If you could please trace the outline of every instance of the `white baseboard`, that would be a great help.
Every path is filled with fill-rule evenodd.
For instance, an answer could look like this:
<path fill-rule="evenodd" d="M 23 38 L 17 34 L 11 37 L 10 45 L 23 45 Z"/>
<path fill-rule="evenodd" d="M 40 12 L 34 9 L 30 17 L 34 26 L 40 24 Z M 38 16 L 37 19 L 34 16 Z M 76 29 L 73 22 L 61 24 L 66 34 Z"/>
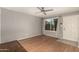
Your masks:
<path fill-rule="evenodd" d="M 59 38 L 57 36 L 45 35 L 44 33 L 43 35 L 52 37 L 57 38 Z"/>
<path fill-rule="evenodd" d="M 14 41 L 16 40 L 9 40 L 11 41 L 1 42 L 0 43 L 1 44 L 2 44 Z"/>
<path fill-rule="evenodd" d="M 6 43 L 9 42 L 16 40 L 18 41 L 21 40 L 25 39 L 30 38 L 41 35 L 42 34 L 38 34 L 38 35 L 27 36 L 16 39 L 4 42 L 0 42 L 0 44 Z"/>
<path fill-rule="evenodd" d="M 66 40 L 70 41 L 77 42 L 77 40 L 73 40 L 63 39 L 61 40 Z"/>
<path fill-rule="evenodd" d="M 30 38 L 41 35 L 42 34 L 38 34 L 38 35 L 29 36 L 16 39 L 17 41 L 25 39 Z"/>

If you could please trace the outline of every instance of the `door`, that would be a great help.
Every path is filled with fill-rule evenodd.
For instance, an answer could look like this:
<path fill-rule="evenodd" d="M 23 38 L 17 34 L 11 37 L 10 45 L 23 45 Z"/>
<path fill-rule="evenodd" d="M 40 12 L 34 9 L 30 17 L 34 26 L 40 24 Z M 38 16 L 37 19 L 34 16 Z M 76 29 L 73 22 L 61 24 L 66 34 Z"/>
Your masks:
<path fill-rule="evenodd" d="M 73 41 L 77 41 L 78 39 L 78 32 L 77 25 L 78 27 L 77 20 L 77 15 L 73 15 L 71 16 L 64 16 L 63 19 L 63 39 L 65 39 Z"/>

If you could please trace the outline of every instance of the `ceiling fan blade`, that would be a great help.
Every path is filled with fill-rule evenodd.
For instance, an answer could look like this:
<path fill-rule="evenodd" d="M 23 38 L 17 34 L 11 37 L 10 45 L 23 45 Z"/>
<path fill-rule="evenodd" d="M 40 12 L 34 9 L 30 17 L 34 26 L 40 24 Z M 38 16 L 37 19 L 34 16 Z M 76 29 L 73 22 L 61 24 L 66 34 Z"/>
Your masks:
<path fill-rule="evenodd" d="M 47 15 L 46 12 L 51 11 L 53 11 L 53 9 L 51 9 L 45 10 L 45 7 L 36 7 L 41 11 L 38 13 L 42 13 L 41 12 L 45 15 Z"/>
<path fill-rule="evenodd" d="M 54 10 L 52 9 L 48 9 L 50 10 L 45 10 L 45 12 L 52 11 Z"/>
<path fill-rule="evenodd" d="M 40 7 L 36 7 L 40 10 L 42 10 L 42 8 Z"/>

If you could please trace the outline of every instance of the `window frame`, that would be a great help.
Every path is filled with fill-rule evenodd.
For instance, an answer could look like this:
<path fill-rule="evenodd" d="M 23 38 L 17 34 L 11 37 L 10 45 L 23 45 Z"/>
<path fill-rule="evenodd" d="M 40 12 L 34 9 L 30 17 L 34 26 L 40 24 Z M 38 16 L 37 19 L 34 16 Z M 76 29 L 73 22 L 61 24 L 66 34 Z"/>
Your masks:
<path fill-rule="evenodd" d="M 45 22 L 44 29 L 47 31 L 57 31 L 58 19 L 58 17 L 53 17 L 55 18 L 51 17 L 53 18 L 46 18 L 44 22 Z M 56 30 L 51 30 L 52 26 L 51 24 L 52 20 L 55 20 L 53 19 L 57 19 L 57 21 Z M 46 20 L 49 20 L 47 19 L 51 20 L 50 23 L 50 29 L 48 30 L 46 30 L 46 26 L 45 28 L 46 24 Z"/>

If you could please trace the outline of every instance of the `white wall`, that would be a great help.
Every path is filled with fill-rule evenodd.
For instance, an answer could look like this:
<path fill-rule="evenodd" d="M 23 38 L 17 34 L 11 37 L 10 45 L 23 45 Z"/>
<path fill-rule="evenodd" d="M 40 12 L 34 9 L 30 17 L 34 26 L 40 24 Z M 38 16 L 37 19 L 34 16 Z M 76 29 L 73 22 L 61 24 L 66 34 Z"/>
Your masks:
<path fill-rule="evenodd" d="M 0 44 L 1 42 L 1 7 L 0 9 Z"/>
<path fill-rule="evenodd" d="M 63 39 L 63 20 L 62 16 L 59 16 L 58 21 L 57 32 L 57 38 L 62 39 Z"/>
<path fill-rule="evenodd" d="M 73 41 L 78 41 L 78 36 L 79 38 L 78 34 L 78 30 L 79 32 L 78 28 L 79 24 L 78 22 L 79 18 L 78 20 L 79 15 L 69 15 L 67 16 L 63 16 L 63 39 L 65 39 Z"/>
<path fill-rule="evenodd" d="M 11 41 L 21 39 L 27 38 L 39 35 L 41 35 L 41 19 L 33 16 L 18 12 L 12 11 L 6 9 L 2 9 L 2 19 L 1 24 L 2 22 L 1 26 L 1 30 L 2 34 L 1 32 L 2 37 L 1 35 L 2 38 L 1 39 L 2 43 Z"/>

